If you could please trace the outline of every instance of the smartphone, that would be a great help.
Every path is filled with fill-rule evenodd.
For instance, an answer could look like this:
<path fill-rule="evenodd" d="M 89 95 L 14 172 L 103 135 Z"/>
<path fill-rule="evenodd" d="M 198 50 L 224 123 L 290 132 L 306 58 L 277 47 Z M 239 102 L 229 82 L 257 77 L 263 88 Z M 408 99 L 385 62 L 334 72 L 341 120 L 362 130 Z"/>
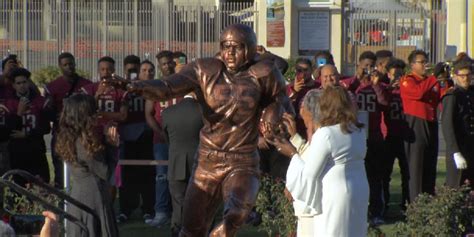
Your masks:
<path fill-rule="evenodd" d="M 327 64 L 327 62 L 326 58 L 320 57 L 322 58 L 318 58 L 317 61 L 317 63 L 318 67 L 322 66 L 326 64 Z"/>
<path fill-rule="evenodd" d="M 39 235 L 41 231 L 41 229 L 44 224 L 45 220 L 44 216 L 40 215 L 12 215 L 10 218 L 10 224 L 13 229 L 14 229 L 17 236 L 22 235 Z"/>
<path fill-rule="evenodd" d="M 134 72 L 130 74 L 130 80 L 136 80 L 138 76 L 138 74 Z"/>
<path fill-rule="evenodd" d="M 186 64 L 186 58 L 182 56 L 180 57 L 179 58 L 179 63 L 182 65 Z"/>
<path fill-rule="evenodd" d="M 137 79 L 138 75 L 138 71 L 135 69 L 133 68 L 128 71 L 129 77 L 130 80 L 134 80 Z"/>
<path fill-rule="evenodd" d="M 296 73 L 296 81 L 299 82 L 303 80 L 304 80 L 304 73 L 300 72 Z"/>

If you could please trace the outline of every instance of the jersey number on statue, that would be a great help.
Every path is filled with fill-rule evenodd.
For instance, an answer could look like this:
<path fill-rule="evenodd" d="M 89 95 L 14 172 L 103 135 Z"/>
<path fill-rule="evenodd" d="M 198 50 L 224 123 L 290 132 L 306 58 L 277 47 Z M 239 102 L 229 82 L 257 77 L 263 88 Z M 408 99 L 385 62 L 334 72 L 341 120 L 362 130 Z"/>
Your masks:
<path fill-rule="evenodd" d="M 31 130 L 36 128 L 36 116 L 32 114 L 27 114 L 22 117 L 23 121 L 24 132 L 25 131 L 27 133 L 31 131 Z"/>
<path fill-rule="evenodd" d="M 374 94 L 365 94 L 361 93 L 357 95 L 357 100 L 359 108 L 359 109 L 363 111 L 374 112 L 376 111 L 376 95 Z"/>

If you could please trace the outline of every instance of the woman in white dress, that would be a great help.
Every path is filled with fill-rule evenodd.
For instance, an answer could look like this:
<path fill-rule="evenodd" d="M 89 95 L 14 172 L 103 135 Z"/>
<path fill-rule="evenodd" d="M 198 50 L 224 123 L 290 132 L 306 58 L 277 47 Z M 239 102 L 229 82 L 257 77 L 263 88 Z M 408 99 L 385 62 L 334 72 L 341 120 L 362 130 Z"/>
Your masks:
<path fill-rule="evenodd" d="M 287 172 L 286 186 L 294 199 L 305 204 L 304 212 L 313 215 L 313 236 L 330 237 L 365 237 L 367 233 L 367 213 L 369 190 L 364 163 L 364 159 L 366 151 L 366 136 L 361 124 L 357 121 L 356 112 L 353 108 L 348 93 L 341 87 L 332 87 L 324 90 L 319 100 L 319 108 L 309 105 L 313 120 L 314 127 L 316 128 L 309 145 L 300 156 L 298 149 L 285 139 L 279 139 L 272 141 L 279 151 L 292 159 Z M 288 130 L 291 134 L 295 123 L 286 115 L 284 121 Z"/>

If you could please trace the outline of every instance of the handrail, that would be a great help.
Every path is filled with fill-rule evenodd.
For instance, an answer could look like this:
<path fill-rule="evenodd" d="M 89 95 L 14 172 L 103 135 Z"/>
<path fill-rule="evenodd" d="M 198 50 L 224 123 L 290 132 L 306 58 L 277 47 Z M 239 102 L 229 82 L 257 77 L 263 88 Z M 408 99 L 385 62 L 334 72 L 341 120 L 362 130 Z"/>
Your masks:
<path fill-rule="evenodd" d="M 36 194 L 32 193 L 23 187 L 14 182 L 10 181 L 9 178 L 16 175 L 20 176 L 25 179 L 29 182 L 42 188 L 61 199 L 69 204 L 71 204 L 93 216 L 94 219 L 100 223 L 100 219 L 95 211 L 79 201 L 73 198 L 38 179 L 38 178 L 23 170 L 10 170 L 0 177 L 0 185 L 10 188 L 16 192 L 29 198 L 43 206 L 47 209 L 57 214 L 75 224 L 81 228 L 85 232 L 86 236 L 90 236 L 89 230 L 84 223 L 77 218 L 66 212 L 60 208 L 51 204 L 46 200 L 40 196 Z"/>

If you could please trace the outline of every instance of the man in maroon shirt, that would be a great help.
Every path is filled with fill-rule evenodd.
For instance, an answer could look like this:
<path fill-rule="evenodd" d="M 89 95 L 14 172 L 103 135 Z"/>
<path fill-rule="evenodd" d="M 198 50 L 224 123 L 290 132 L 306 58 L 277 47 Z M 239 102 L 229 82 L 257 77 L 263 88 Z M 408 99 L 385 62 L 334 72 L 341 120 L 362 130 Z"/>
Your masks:
<path fill-rule="evenodd" d="M 99 126 L 104 126 L 111 122 L 115 122 L 119 123 L 125 121 L 127 117 L 128 107 L 128 103 L 126 93 L 125 91 L 112 87 L 101 81 L 90 84 L 85 85 L 82 90 L 85 93 L 95 97 L 98 105 L 98 120 Z M 99 59 L 98 65 L 99 71 L 99 76 L 101 79 L 110 77 L 115 71 L 115 62 L 111 57 L 106 56 Z"/>
<path fill-rule="evenodd" d="M 294 109 L 296 113 L 296 119 L 297 131 L 305 140 L 307 137 L 306 128 L 302 119 L 299 112 L 300 105 L 304 97 L 309 90 L 319 88 L 321 84 L 312 79 L 312 65 L 310 60 L 305 58 L 298 58 L 296 61 L 295 71 L 296 69 L 296 77 L 287 87 L 287 93 L 292 103 Z"/>
<path fill-rule="evenodd" d="M 11 159 L 11 168 L 25 170 L 34 175 L 40 176 L 45 182 L 49 182 L 49 170 L 46 157 L 46 148 L 43 136 L 50 132 L 49 117 L 50 115 L 46 105 L 46 99 L 30 88 L 28 77 L 29 78 L 31 74 L 28 70 L 21 68 L 16 68 L 11 73 L 15 94 L 6 100 L 6 107 L 8 107 L 10 120 L 14 129 L 10 135 L 11 137 L 8 148 Z"/>
<path fill-rule="evenodd" d="M 408 195 L 409 191 L 408 187 L 409 177 L 408 164 L 405 152 L 403 139 L 404 137 L 403 133 L 409 129 L 405 119 L 400 94 L 400 79 L 404 74 L 405 63 L 399 59 L 391 59 L 386 65 L 387 76 L 391 82 L 387 88 L 390 94 L 390 104 L 383 112 L 384 122 L 386 126 L 385 142 L 385 146 L 387 149 L 387 156 L 384 158 L 386 170 L 384 173 L 383 184 L 385 205 L 386 209 L 390 198 L 390 192 L 389 187 L 395 159 L 398 159 L 398 164 L 400 168 L 401 177 L 402 195 L 401 205 L 402 209 L 406 208 L 405 206 L 408 201 Z"/>
<path fill-rule="evenodd" d="M 411 69 L 411 73 L 403 77 L 400 82 L 400 93 L 406 118 L 408 125 L 408 133 L 405 139 L 405 145 L 406 153 L 409 165 L 410 181 L 409 180 L 410 201 L 413 201 L 420 193 L 425 192 L 430 194 L 434 194 L 438 148 L 438 136 L 437 109 L 440 99 L 441 88 L 437 80 L 434 76 L 428 76 L 426 70 L 427 60 L 427 54 L 421 50 L 415 50 L 409 55 L 408 59 Z"/>
<path fill-rule="evenodd" d="M 46 85 L 45 90 L 45 96 L 50 102 L 51 108 L 54 114 L 53 119 L 53 127 L 51 144 L 53 163 L 55 175 L 54 181 L 56 186 L 63 187 L 63 163 L 54 150 L 55 138 L 59 117 L 62 110 L 63 100 L 75 93 L 78 93 L 83 86 L 91 83 L 90 81 L 79 76 L 76 72 L 75 58 L 72 54 L 65 52 L 58 55 L 58 64 L 62 74 L 58 78 Z"/>
<path fill-rule="evenodd" d="M 382 180 L 384 169 L 382 169 L 383 161 L 383 154 L 384 150 L 383 145 L 383 137 L 381 127 L 383 109 L 388 105 L 388 94 L 386 90 L 386 86 L 379 81 L 381 77 L 379 72 L 375 71 L 370 74 L 364 73 L 360 78 L 357 89 L 355 90 L 359 111 L 367 111 L 369 116 L 368 127 L 367 153 L 365 160 L 366 170 L 370 188 L 370 194 L 369 213 L 374 225 L 383 224 L 384 205 Z"/>
<path fill-rule="evenodd" d="M 373 52 L 369 51 L 365 51 L 359 56 L 358 63 L 356 70 L 356 75 L 352 77 L 346 78 L 340 80 L 340 84 L 351 92 L 355 93 L 360 84 L 360 82 L 364 77 L 368 77 L 371 72 L 374 71 L 376 60 L 376 56 Z"/>

